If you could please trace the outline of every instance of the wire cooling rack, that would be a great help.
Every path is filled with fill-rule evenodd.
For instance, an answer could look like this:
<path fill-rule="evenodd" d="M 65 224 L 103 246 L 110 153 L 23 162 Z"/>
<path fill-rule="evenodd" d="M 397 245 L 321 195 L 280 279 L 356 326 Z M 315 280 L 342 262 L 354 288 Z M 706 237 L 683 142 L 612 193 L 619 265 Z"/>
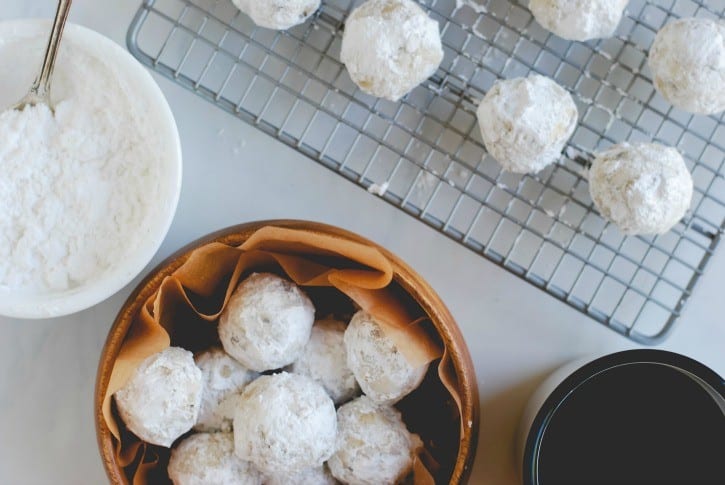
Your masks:
<path fill-rule="evenodd" d="M 435 75 L 398 103 L 376 99 L 356 89 L 338 59 L 344 20 L 359 0 L 323 0 L 321 9 L 308 22 L 283 33 L 256 27 L 227 0 L 144 0 L 128 32 L 128 48 L 140 61 L 225 110 L 273 136 L 479 254 L 611 328 L 641 343 L 654 344 L 665 336 L 679 316 L 720 239 L 725 222 L 725 123 L 722 116 L 694 116 L 672 108 L 653 88 L 646 62 L 647 51 L 658 29 L 676 17 L 723 18 L 725 0 L 631 1 L 614 38 L 584 43 L 563 41 L 535 23 L 524 2 L 493 0 L 423 0 L 421 4 L 440 25 L 446 57 Z M 588 193 L 586 171 L 593 152 L 622 141 L 656 141 L 677 147 L 685 157 L 696 184 L 692 212 L 671 231 L 659 237 L 626 237 L 597 214 Z M 475 118 L 476 105 L 496 79 L 528 75 L 531 71 L 550 76 L 572 93 L 579 109 L 579 125 L 558 164 L 530 177 L 502 172 L 483 147 Z"/>

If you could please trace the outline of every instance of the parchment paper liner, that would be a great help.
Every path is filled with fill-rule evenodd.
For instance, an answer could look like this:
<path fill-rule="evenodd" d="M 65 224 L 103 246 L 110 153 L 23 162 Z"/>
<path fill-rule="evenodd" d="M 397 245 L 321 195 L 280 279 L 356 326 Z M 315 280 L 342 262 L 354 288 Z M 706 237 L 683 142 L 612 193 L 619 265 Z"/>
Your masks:
<path fill-rule="evenodd" d="M 394 287 L 392 264 L 374 247 L 340 237 L 297 229 L 267 226 L 258 230 L 238 247 L 212 242 L 193 251 L 185 263 L 163 280 L 157 292 L 150 296 L 132 323 L 115 361 L 103 402 L 103 417 L 116 442 L 116 459 L 131 483 L 138 485 L 154 482 L 153 476 L 165 475 L 165 470 L 155 470 L 169 453 L 162 448 L 144 443 L 127 430 L 112 407 L 112 395 L 123 386 L 134 370 L 145 358 L 169 346 L 178 334 L 209 334 L 221 313 L 237 283 L 252 271 L 271 270 L 284 274 L 308 291 L 318 287 L 333 287 L 349 297 L 356 305 L 376 316 L 382 323 L 384 332 L 393 340 L 400 351 L 416 367 L 440 358 L 436 373 L 429 371 L 426 381 L 435 373 L 457 408 L 461 437 L 463 433 L 462 406 L 454 369 L 440 340 L 431 334 L 426 315 L 417 305 L 406 304 Z M 429 450 L 423 450 L 414 463 L 414 484 L 432 484 L 439 465 Z M 415 392 L 402 401 L 403 417 L 414 399 Z M 189 311 L 209 328 L 204 328 L 188 318 Z M 186 338 L 188 345 L 179 345 L 186 348 L 199 344 Z M 200 337 L 202 349 L 210 344 Z M 184 312 L 184 318 L 174 319 Z"/>

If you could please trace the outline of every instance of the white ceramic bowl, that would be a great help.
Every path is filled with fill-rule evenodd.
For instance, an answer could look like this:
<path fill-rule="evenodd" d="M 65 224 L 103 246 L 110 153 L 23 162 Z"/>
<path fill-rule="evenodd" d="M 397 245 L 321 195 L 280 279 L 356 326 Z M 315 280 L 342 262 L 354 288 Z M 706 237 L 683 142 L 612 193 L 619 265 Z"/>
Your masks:
<path fill-rule="evenodd" d="M 63 40 L 76 43 L 93 56 L 106 61 L 127 85 L 132 86 L 136 100 L 148 116 L 160 149 L 163 154 L 161 172 L 164 176 L 159 180 L 156 194 L 160 204 L 154 214 L 154 222 L 135 248 L 117 264 L 80 286 L 64 291 L 39 293 L 23 292 L 7 288 L 0 288 L 0 315 L 22 318 L 47 318 L 65 315 L 86 309 L 106 299 L 121 289 L 142 271 L 159 248 L 169 229 L 177 206 L 181 187 L 182 163 L 180 142 L 176 124 L 168 104 L 162 92 L 147 70 L 124 49 L 114 42 L 98 33 L 82 26 L 67 24 Z M 9 49 L 5 44 L 7 39 L 27 39 L 35 44 L 39 38 L 44 47 L 52 24 L 46 20 L 18 20 L 0 22 L 0 108 L 9 107 L 24 95 L 40 67 L 42 52 L 30 59 L 24 49 Z M 62 59 L 58 60 L 57 70 Z"/>

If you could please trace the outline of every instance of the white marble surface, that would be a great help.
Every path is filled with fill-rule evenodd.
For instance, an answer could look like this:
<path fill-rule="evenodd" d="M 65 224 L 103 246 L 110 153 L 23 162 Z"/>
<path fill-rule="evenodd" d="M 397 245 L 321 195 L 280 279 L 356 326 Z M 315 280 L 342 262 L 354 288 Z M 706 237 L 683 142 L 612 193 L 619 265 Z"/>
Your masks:
<path fill-rule="evenodd" d="M 513 453 L 514 429 L 527 397 L 549 371 L 576 357 L 631 348 L 635 345 L 449 240 L 277 142 L 164 79 L 158 79 L 176 116 L 182 139 L 185 162 L 184 186 L 178 213 L 166 241 L 148 269 L 186 243 L 210 231 L 241 222 L 269 218 L 297 218 L 317 220 L 351 229 L 380 243 L 402 256 L 436 288 L 460 324 L 475 362 L 481 401 L 482 424 L 478 449 L 471 483 L 517 484 Z M 92 414 L 92 398 L 97 362 L 107 332 L 116 313 L 138 279 L 111 299 L 79 314 L 53 320 L 27 321 L 0 318 L 0 484 L 92 484 L 106 482 L 97 449 Z M 681 321 L 663 348 L 685 353 L 725 375 L 725 299 L 721 298 L 725 275 L 725 251 L 719 251 L 693 297 Z M 138 0 L 75 0 L 71 20 L 102 32 L 121 44 Z M 54 7 L 52 0 L 2 0 L 0 19 L 51 15 Z"/>

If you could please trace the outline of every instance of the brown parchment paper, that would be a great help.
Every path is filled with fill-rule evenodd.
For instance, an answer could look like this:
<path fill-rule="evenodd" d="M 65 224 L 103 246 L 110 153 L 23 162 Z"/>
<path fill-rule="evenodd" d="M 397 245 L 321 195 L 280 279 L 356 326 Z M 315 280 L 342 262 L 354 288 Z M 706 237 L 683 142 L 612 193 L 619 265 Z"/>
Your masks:
<path fill-rule="evenodd" d="M 414 463 L 414 484 L 433 484 L 441 468 L 441 456 L 452 453 L 454 462 L 458 449 L 455 440 L 460 430 L 451 435 L 451 428 L 461 427 L 461 402 L 454 370 L 445 349 L 423 311 L 393 280 L 393 269 L 389 260 L 375 248 L 341 237 L 302 230 L 268 226 L 259 229 L 239 247 L 213 242 L 197 248 L 175 272 L 163 280 L 157 292 L 148 298 L 129 329 L 113 367 L 103 403 L 103 417 L 116 442 L 116 461 L 122 467 L 129 482 L 138 485 L 168 481 L 165 468 L 168 457 L 167 449 L 142 442 L 126 429 L 112 405 L 112 395 L 124 385 L 138 365 L 147 357 L 173 344 L 196 352 L 218 343 L 216 322 L 238 282 L 253 271 L 271 271 L 286 276 L 305 289 L 319 310 L 335 299 L 350 301 L 379 319 L 385 332 L 412 365 L 419 366 L 440 359 L 437 366 L 432 366 L 422 385 L 398 405 L 408 426 L 423 437 L 426 446 Z M 430 393 L 439 395 L 440 406 L 431 408 Z M 440 429 L 431 431 L 432 438 L 426 443 L 426 429 L 431 423 Z"/>

